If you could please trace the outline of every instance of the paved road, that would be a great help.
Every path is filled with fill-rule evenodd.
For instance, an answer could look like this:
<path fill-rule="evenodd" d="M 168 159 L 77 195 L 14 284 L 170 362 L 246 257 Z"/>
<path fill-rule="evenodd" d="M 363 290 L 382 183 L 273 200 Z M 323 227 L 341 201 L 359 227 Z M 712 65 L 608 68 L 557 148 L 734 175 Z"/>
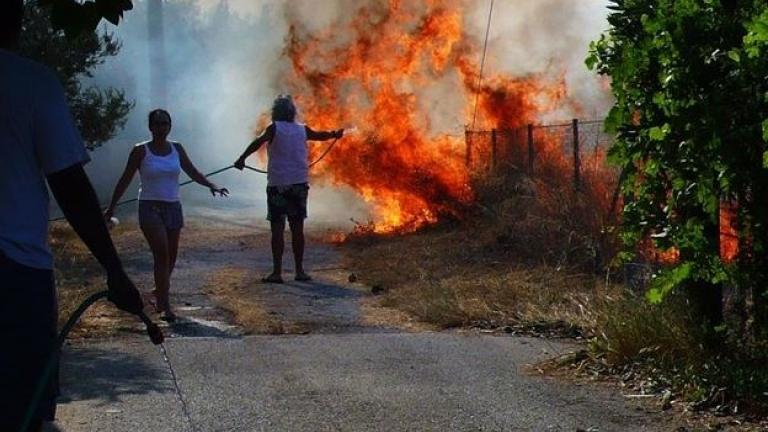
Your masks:
<path fill-rule="evenodd" d="M 152 346 L 134 330 L 109 339 L 78 341 L 66 347 L 62 367 L 62 394 L 56 427 L 65 432 L 98 431 L 132 432 L 191 431 L 534 431 L 663 431 L 675 429 L 667 418 L 630 406 L 618 389 L 605 386 L 577 385 L 530 373 L 525 366 L 569 348 L 565 345 L 538 339 L 458 333 L 409 333 L 365 326 L 358 321 L 357 299 L 366 296 L 361 289 L 344 285 L 343 271 L 334 273 L 339 261 L 332 248 L 315 242 L 309 245 L 308 258 L 317 280 L 312 283 L 253 287 L 272 315 L 313 329 L 309 335 L 279 335 L 247 336 L 200 290 L 207 274 L 223 264 L 252 267 L 259 271 L 270 262 L 265 237 L 248 228 L 226 229 L 207 226 L 205 239 L 187 232 L 173 284 L 173 302 L 179 306 L 183 319 L 165 331 L 172 336 L 162 349 Z M 131 252 L 127 267 L 145 285 L 152 282 L 149 255 L 137 241 L 130 249 L 125 239 L 122 250 Z"/>
<path fill-rule="evenodd" d="M 568 384 L 526 372 L 524 365 L 553 354 L 553 350 L 565 348 L 536 339 L 435 333 L 370 333 L 333 335 L 177 338 L 166 343 L 169 364 L 165 362 L 161 351 L 139 339 L 80 343 L 68 347 L 63 369 L 63 393 L 58 424 L 63 431 L 399 431 L 647 431 L 672 429 L 660 416 L 629 407 L 615 388 Z"/>

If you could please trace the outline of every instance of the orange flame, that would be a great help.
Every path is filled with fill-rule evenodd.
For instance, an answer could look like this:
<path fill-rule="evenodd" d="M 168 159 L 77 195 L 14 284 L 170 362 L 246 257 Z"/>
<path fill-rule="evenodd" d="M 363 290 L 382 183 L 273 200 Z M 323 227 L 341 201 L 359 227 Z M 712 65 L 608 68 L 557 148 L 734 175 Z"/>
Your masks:
<path fill-rule="evenodd" d="M 733 263 L 738 257 L 740 251 L 740 247 L 737 224 L 737 204 L 729 201 L 721 201 L 719 211 L 719 253 L 720 257 L 724 263 Z M 672 248 L 663 251 L 655 248 L 649 242 L 645 242 L 640 246 L 650 261 L 662 264 L 674 264 L 678 262 L 680 258 L 679 250 Z"/>
<path fill-rule="evenodd" d="M 734 202 L 722 201 L 721 203 L 719 216 L 720 234 L 720 255 L 724 262 L 729 263 L 735 261 L 739 253 L 739 241 L 737 227 L 737 206 Z"/>
<path fill-rule="evenodd" d="M 540 114 L 555 107 L 565 96 L 564 79 L 549 82 L 542 76 L 513 77 L 485 72 L 480 84 L 480 46 L 464 32 L 465 2 L 454 0 L 360 2 L 350 15 L 332 28 L 310 34 L 299 22 L 291 22 L 285 55 L 291 61 L 285 84 L 295 96 L 305 121 L 315 129 L 329 129 L 355 124 L 360 133 L 345 137 L 312 172 L 319 180 L 350 187 L 373 206 L 375 232 L 411 230 L 444 216 L 461 217 L 474 200 L 465 163 L 465 146 L 463 136 L 438 134 L 430 111 L 446 109 L 444 105 L 455 106 L 456 127 L 471 122 L 476 94 L 478 99 L 478 116 L 495 127 L 511 128 L 534 122 Z M 424 106 L 425 94 L 436 100 L 431 106 Z M 323 148 L 319 146 L 312 150 L 314 158 Z"/>

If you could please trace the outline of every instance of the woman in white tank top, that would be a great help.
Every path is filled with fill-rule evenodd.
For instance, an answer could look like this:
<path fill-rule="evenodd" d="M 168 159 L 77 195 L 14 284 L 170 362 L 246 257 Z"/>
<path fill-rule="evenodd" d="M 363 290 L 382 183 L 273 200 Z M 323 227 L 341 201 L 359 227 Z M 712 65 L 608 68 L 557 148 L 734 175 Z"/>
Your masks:
<path fill-rule="evenodd" d="M 296 108 L 291 97 L 281 95 L 275 99 L 272 109 L 272 122 L 263 133 L 252 142 L 234 164 L 235 168 L 242 170 L 245 166 L 245 159 L 260 148 L 263 144 L 268 143 L 268 155 L 267 218 L 270 222 L 273 263 L 273 272 L 261 279 L 266 283 L 283 283 L 282 272 L 282 257 L 284 249 L 284 235 L 286 218 L 290 227 L 295 267 L 294 279 L 303 282 L 312 281 L 303 266 L 303 258 L 305 241 L 303 227 L 307 212 L 306 208 L 309 188 L 308 177 L 307 140 L 322 141 L 341 138 L 343 134 L 343 129 L 331 131 L 316 131 L 305 125 L 295 122 Z"/>
<path fill-rule="evenodd" d="M 183 216 L 179 194 L 179 183 L 178 178 L 182 170 L 194 181 L 209 188 L 213 195 L 227 196 L 228 191 L 213 184 L 195 168 L 180 143 L 167 141 L 167 137 L 171 129 L 171 116 L 166 110 L 157 109 L 150 112 L 148 119 L 149 128 L 152 134 L 152 140 L 135 146 L 131 152 L 125 169 L 114 190 L 111 202 L 104 215 L 107 219 L 111 218 L 115 207 L 138 170 L 141 182 L 139 192 L 139 224 L 152 252 L 154 260 L 155 304 L 157 311 L 163 314 L 162 318 L 169 321 L 174 321 L 175 317 L 169 301 L 170 277 L 175 265 L 181 229 L 183 225 Z"/>

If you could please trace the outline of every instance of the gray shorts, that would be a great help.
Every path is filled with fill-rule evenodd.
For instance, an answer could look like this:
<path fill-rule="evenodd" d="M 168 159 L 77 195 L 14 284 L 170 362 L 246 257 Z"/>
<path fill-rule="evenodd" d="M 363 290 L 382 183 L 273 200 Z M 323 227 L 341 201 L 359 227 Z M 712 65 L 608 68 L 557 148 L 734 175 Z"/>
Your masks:
<path fill-rule="evenodd" d="M 286 217 L 305 219 L 307 216 L 307 203 L 309 187 L 308 183 L 302 183 L 286 186 L 267 186 L 267 195 L 268 211 L 267 220 L 274 222 L 285 221 Z"/>
<path fill-rule="evenodd" d="M 164 227 L 169 230 L 177 230 L 182 228 L 184 224 L 183 217 L 182 207 L 180 202 L 153 201 L 151 200 L 139 200 L 139 226 L 155 226 L 159 225 Z"/>

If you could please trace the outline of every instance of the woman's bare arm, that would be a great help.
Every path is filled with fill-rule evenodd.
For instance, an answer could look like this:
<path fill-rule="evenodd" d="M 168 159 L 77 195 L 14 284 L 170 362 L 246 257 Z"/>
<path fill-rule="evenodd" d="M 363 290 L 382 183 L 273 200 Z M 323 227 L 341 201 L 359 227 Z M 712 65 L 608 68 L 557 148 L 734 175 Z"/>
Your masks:
<path fill-rule="evenodd" d="M 214 196 L 218 193 L 222 196 L 227 196 L 228 192 L 227 188 L 221 188 L 207 179 L 193 164 L 181 144 L 177 143 L 173 143 L 179 154 L 181 167 L 184 172 L 194 181 L 199 184 L 208 187 Z"/>
<path fill-rule="evenodd" d="M 105 218 L 111 218 L 114 212 L 114 209 L 127 188 L 130 184 L 143 159 L 146 150 L 144 145 L 137 145 L 132 150 L 130 154 L 124 170 L 114 189 L 110 203 L 105 213 Z"/>

